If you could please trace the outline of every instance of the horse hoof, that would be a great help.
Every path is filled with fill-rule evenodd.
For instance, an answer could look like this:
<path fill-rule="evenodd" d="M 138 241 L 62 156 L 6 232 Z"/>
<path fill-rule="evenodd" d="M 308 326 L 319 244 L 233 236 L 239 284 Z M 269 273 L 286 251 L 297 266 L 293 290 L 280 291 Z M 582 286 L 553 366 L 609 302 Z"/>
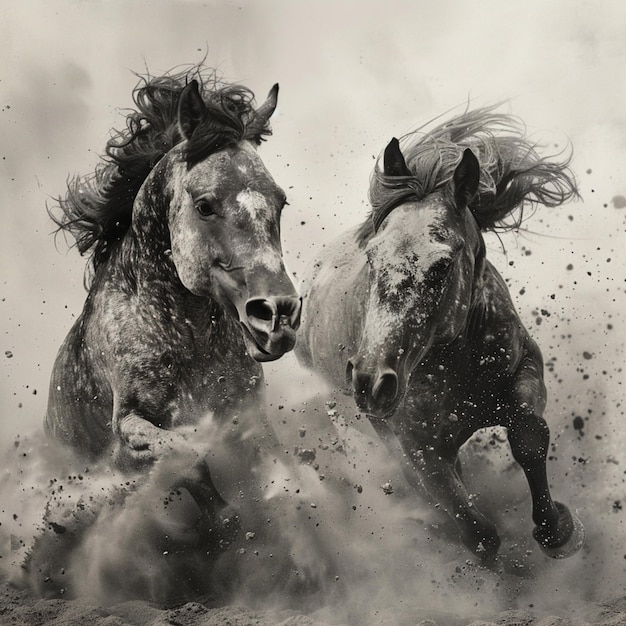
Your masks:
<path fill-rule="evenodd" d="M 559 517 L 556 532 L 551 532 L 542 527 L 536 527 L 533 532 L 534 537 L 544 554 L 551 558 L 558 559 L 567 558 L 575 554 L 582 548 L 585 538 L 585 532 L 584 527 L 580 520 L 576 515 L 572 514 L 566 506 L 559 502 L 554 502 L 559 512 Z"/>
<path fill-rule="evenodd" d="M 499 535 L 495 529 L 486 529 L 479 535 L 473 535 L 469 540 L 465 541 L 465 545 L 475 554 L 480 563 L 484 567 L 490 567 L 495 561 L 501 542 Z"/>

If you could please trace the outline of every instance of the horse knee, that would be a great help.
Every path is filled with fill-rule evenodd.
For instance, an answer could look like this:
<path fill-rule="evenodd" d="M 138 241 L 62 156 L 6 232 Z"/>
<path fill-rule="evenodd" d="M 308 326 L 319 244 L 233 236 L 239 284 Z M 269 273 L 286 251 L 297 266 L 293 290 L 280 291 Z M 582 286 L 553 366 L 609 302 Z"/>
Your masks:
<path fill-rule="evenodd" d="M 136 449 L 131 447 L 125 442 L 121 440 L 117 440 L 112 449 L 111 454 L 111 466 L 114 468 L 123 472 L 134 472 L 149 468 L 156 462 L 157 458 L 154 451 L 148 447 L 141 449 Z"/>

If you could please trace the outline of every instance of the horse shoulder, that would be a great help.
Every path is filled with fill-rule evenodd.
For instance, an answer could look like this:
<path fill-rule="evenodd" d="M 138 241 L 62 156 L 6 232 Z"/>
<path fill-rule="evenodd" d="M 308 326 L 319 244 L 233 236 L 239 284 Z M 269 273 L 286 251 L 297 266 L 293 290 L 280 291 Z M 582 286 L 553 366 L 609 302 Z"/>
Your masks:
<path fill-rule="evenodd" d="M 84 456 L 95 457 L 108 445 L 111 435 L 109 424 L 111 418 L 112 396 L 110 385 L 101 366 L 101 351 L 87 340 L 89 321 L 89 299 L 83 311 L 68 333 L 57 354 L 52 370 L 50 382 L 47 408 L 44 423 L 45 428 L 59 440 Z"/>
<path fill-rule="evenodd" d="M 487 261 L 484 269 L 479 293 L 473 306 L 470 319 L 473 332 L 473 343 L 479 361 L 483 364 L 493 364 L 510 373 L 515 372 L 523 358 L 529 353 L 538 353 L 538 349 L 521 320 L 512 301 L 507 285 L 495 267 Z"/>

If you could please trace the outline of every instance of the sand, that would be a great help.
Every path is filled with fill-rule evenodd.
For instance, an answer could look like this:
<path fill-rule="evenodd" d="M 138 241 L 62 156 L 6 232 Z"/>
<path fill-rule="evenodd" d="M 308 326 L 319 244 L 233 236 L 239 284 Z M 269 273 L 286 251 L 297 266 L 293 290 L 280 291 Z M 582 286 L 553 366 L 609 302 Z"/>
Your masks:
<path fill-rule="evenodd" d="M 208 626 L 219 625 L 242 626 L 324 626 L 338 622 L 327 622 L 289 610 L 279 612 L 257 611 L 241 606 L 208 607 L 200 602 L 189 602 L 176 608 L 158 609 L 146 602 L 130 601 L 107 607 L 95 606 L 83 600 L 37 599 L 24 590 L 19 590 L 4 581 L 0 586 L 0 624 L 37 626 L 51 624 L 83 624 L 93 626 L 120 626 L 124 625 L 151 626 L 171 625 L 182 626 Z M 435 614 L 427 618 L 420 617 L 412 623 L 407 615 L 381 615 L 378 624 L 411 624 L 429 626 L 581 626 L 589 624 L 596 626 L 615 626 L 626 624 L 626 595 L 611 597 L 599 602 L 587 604 L 576 618 L 548 614 L 539 610 L 511 610 L 498 613 L 486 619 L 477 620 L 451 615 L 442 616 Z"/>

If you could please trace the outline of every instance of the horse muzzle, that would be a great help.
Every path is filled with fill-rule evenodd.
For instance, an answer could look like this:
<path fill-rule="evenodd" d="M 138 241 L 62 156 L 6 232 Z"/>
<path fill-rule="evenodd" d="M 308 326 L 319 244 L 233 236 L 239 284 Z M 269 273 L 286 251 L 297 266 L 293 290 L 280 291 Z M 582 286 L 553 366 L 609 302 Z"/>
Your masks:
<path fill-rule="evenodd" d="M 346 370 L 346 378 L 348 386 L 352 388 L 355 401 L 360 411 L 365 414 L 377 417 L 385 417 L 391 414 L 398 404 L 401 397 L 398 374 L 392 369 L 388 367 L 377 369 L 372 372 L 365 370 L 362 363 L 359 359 L 349 359 Z"/>
<path fill-rule="evenodd" d="M 300 298 L 292 296 L 271 296 L 263 298 L 251 298 L 246 302 L 244 314 L 240 316 L 247 350 L 251 357 L 258 361 L 263 362 L 275 360 L 294 348 L 296 340 L 296 332 L 300 324 L 302 304 Z"/>

